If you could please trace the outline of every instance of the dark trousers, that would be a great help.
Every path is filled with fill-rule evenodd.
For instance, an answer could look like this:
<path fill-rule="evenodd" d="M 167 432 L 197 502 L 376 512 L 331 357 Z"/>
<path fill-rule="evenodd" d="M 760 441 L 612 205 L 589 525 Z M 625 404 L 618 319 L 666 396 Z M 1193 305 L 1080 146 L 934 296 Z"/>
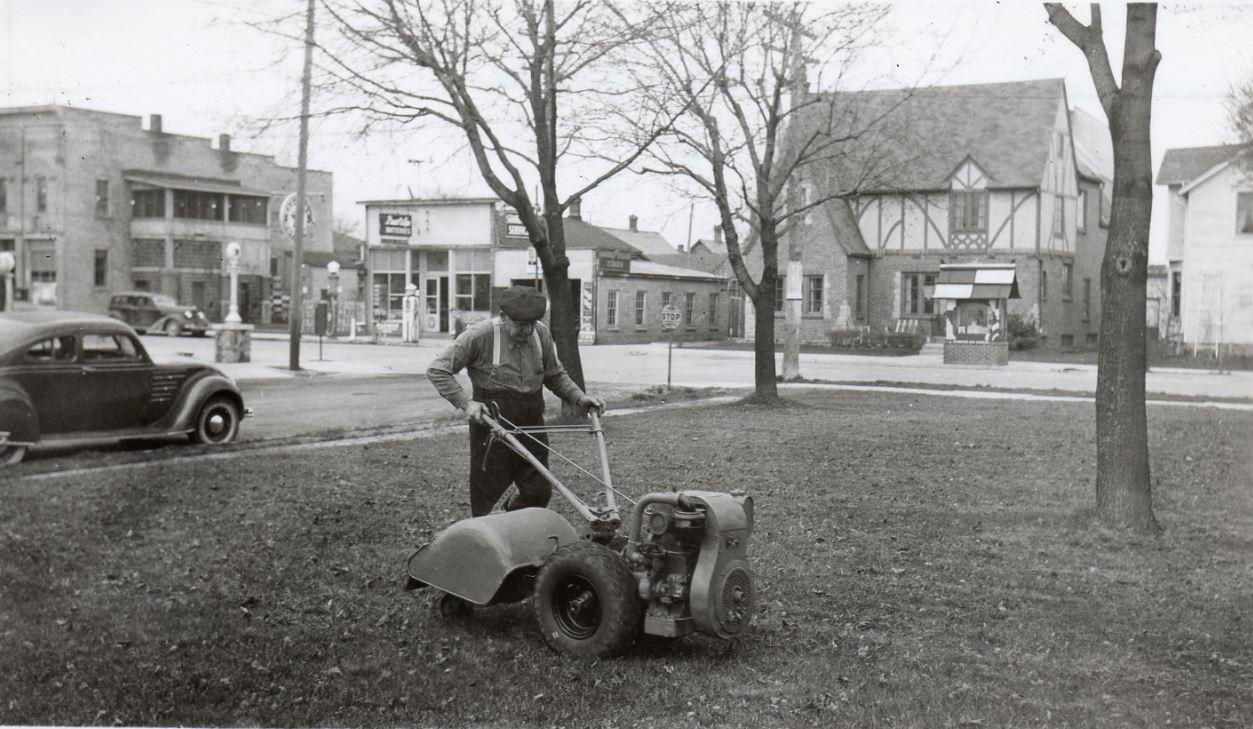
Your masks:
<path fill-rule="evenodd" d="M 505 506 L 506 510 L 547 506 L 551 495 L 551 483 L 521 456 L 515 453 L 503 442 L 491 442 L 490 430 L 487 426 L 471 423 L 469 429 L 471 442 L 470 469 L 470 500 L 472 516 L 481 516 L 489 513 L 511 483 L 517 486 L 519 494 Z M 542 391 L 526 394 L 507 391 L 481 391 L 476 389 L 473 396 L 476 401 L 496 404 L 502 417 L 517 426 L 543 426 L 544 401 Z M 519 441 L 544 465 L 548 465 L 547 435 L 538 433 L 516 435 Z"/>

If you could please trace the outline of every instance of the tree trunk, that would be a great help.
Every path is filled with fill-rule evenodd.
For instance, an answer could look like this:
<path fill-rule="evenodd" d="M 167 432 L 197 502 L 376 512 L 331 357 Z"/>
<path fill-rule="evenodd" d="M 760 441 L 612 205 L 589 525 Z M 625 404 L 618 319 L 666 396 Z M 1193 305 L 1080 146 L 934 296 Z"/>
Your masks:
<path fill-rule="evenodd" d="M 1149 129 L 1152 78 L 1143 90 L 1124 73 L 1124 86 L 1113 104 L 1110 119 L 1115 161 L 1112 211 L 1101 275 L 1102 313 L 1096 398 L 1097 508 L 1099 519 L 1109 526 L 1143 532 L 1160 531 L 1152 509 L 1145 395 L 1146 343 L 1145 322 L 1149 227 L 1152 202 L 1152 177 Z"/>
<path fill-rule="evenodd" d="M 580 318 L 573 313 L 568 273 L 569 261 L 565 253 L 565 246 L 563 220 L 559 209 L 554 214 L 545 213 L 548 236 L 547 256 L 540 256 L 549 300 L 549 320 L 558 356 L 571 379 L 581 388 L 585 387 L 578 342 Z"/>
<path fill-rule="evenodd" d="M 758 298 L 753 301 L 755 310 L 755 330 L 754 341 L 755 363 L 755 398 L 761 402 L 772 402 L 778 400 L 777 375 L 775 355 L 775 279 L 777 274 L 764 271 L 758 289 Z"/>

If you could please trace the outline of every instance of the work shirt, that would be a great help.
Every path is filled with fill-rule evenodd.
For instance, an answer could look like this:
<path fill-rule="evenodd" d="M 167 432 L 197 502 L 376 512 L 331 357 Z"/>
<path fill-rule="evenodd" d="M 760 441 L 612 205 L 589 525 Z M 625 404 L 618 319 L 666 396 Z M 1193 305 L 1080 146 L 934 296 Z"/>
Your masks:
<path fill-rule="evenodd" d="M 545 386 L 565 401 L 573 403 L 584 394 L 569 376 L 558 358 L 550 330 L 542 322 L 536 322 L 533 336 L 518 342 L 507 336 L 503 322 L 493 319 L 474 323 L 460 335 L 449 348 L 433 361 L 427 371 L 428 378 L 442 396 L 459 409 L 464 409 L 471 399 L 455 378 L 455 373 L 465 368 L 476 391 L 504 391 L 533 394 Z M 501 340 L 497 349 L 495 341 L 497 331 Z"/>

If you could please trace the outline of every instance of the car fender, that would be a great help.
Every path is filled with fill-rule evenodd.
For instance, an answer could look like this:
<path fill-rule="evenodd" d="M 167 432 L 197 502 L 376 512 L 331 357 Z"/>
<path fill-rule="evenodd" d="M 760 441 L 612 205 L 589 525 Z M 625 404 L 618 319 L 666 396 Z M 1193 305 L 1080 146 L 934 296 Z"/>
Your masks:
<path fill-rule="evenodd" d="M 0 381 L 0 433 L 7 433 L 7 436 L 1 436 L 0 440 L 6 440 L 11 443 L 30 445 L 38 441 L 40 432 L 37 415 L 29 398 L 25 392 L 11 383 Z"/>
<path fill-rule="evenodd" d="M 148 328 L 154 331 L 159 331 L 164 329 L 168 322 L 175 318 L 173 314 L 166 314 L 158 318 L 151 323 Z M 180 315 L 178 319 L 180 327 L 183 327 L 183 321 Z"/>
<path fill-rule="evenodd" d="M 209 398 L 218 395 L 225 395 L 231 398 L 240 410 L 240 417 L 244 417 L 244 409 L 242 397 L 237 388 L 226 376 L 219 373 L 210 373 L 189 384 L 182 397 L 171 412 L 169 430 L 191 430 L 194 426 L 195 418 L 201 407 Z"/>

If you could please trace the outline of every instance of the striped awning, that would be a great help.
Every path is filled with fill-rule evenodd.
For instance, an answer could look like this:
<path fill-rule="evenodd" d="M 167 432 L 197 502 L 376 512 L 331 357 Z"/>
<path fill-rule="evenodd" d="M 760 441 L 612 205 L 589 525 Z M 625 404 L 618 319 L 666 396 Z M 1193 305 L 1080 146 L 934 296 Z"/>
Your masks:
<path fill-rule="evenodd" d="M 1016 278 L 1015 264 L 981 263 L 983 264 L 942 264 L 930 294 L 931 299 L 962 300 L 984 300 L 1020 298 Z"/>

